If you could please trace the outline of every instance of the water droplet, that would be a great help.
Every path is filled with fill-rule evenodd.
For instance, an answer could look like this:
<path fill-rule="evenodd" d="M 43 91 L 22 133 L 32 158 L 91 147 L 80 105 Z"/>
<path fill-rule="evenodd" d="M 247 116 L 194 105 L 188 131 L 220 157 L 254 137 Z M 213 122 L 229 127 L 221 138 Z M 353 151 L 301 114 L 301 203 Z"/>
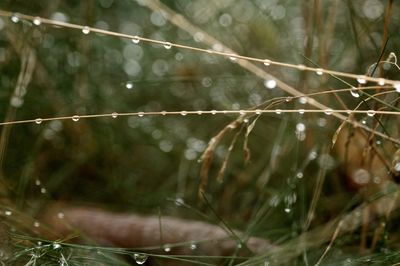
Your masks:
<path fill-rule="evenodd" d="M 244 123 L 248 123 L 249 121 L 248 117 L 247 119 L 246 117 L 243 121 Z"/>
<path fill-rule="evenodd" d="M 15 13 L 16 14 L 13 14 L 10 18 L 12 22 L 17 23 L 20 21 L 19 14 Z"/>
<path fill-rule="evenodd" d="M 41 118 L 37 118 L 36 120 L 35 118 L 35 123 L 37 124 L 41 124 L 43 120 Z"/>
<path fill-rule="evenodd" d="M 143 117 L 144 116 L 144 112 L 139 112 L 138 115 L 139 117 Z"/>
<path fill-rule="evenodd" d="M 302 104 L 306 104 L 308 102 L 308 98 L 303 96 L 299 98 L 299 103 Z"/>
<path fill-rule="evenodd" d="M 327 109 L 323 112 L 327 115 L 331 115 L 333 112 L 333 110 L 331 109 Z"/>
<path fill-rule="evenodd" d="M 148 257 L 146 254 L 142 254 L 136 253 L 134 255 L 134 259 L 137 264 L 141 265 L 145 263 L 147 261 Z"/>
<path fill-rule="evenodd" d="M 315 70 L 315 73 L 320 76 L 323 75 L 323 69 L 319 68 Z"/>
<path fill-rule="evenodd" d="M 63 219 L 65 217 L 64 213 L 60 212 L 57 214 L 57 216 L 59 219 Z"/>
<path fill-rule="evenodd" d="M 376 112 L 373 110 L 368 110 L 367 113 L 368 116 L 373 117 L 374 116 Z"/>
<path fill-rule="evenodd" d="M 357 88 L 353 87 L 350 89 L 350 91 L 351 95 L 355 98 L 359 98 L 360 97 L 360 93 L 359 95 Z"/>
<path fill-rule="evenodd" d="M 366 77 L 364 76 L 358 76 L 357 78 L 357 82 L 360 84 L 366 84 L 367 82 Z"/>
<path fill-rule="evenodd" d="M 240 249 L 242 248 L 242 243 L 239 242 L 237 245 L 237 248 Z"/>
<path fill-rule="evenodd" d="M 399 162 L 395 164 L 393 168 L 394 168 L 395 171 L 400 172 L 400 162 Z"/>
<path fill-rule="evenodd" d="M 286 102 L 290 102 L 291 101 L 293 97 L 286 97 L 285 100 Z"/>
<path fill-rule="evenodd" d="M 298 123 L 296 126 L 296 131 L 300 132 L 304 132 L 306 128 L 305 124 L 303 123 Z"/>
<path fill-rule="evenodd" d="M 167 244 L 163 246 L 165 247 L 163 248 L 165 252 L 170 252 L 171 250 L 171 246 Z"/>
<path fill-rule="evenodd" d="M 212 110 L 211 113 L 213 115 L 214 115 L 218 112 L 216 110 Z"/>
<path fill-rule="evenodd" d="M 111 114 L 112 118 L 117 118 L 118 117 L 118 113 L 116 112 L 114 112 Z"/>
<path fill-rule="evenodd" d="M 287 213 L 290 213 L 291 211 L 292 210 L 288 207 L 287 207 L 283 210 Z"/>
<path fill-rule="evenodd" d="M 42 22 L 40 17 L 35 17 L 32 22 L 33 22 L 33 24 L 37 26 L 41 25 Z"/>
<path fill-rule="evenodd" d="M 396 83 L 393 85 L 396 91 L 400 93 L 400 82 Z"/>
<path fill-rule="evenodd" d="M 171 49 L 172 45 L 170 42 L 164 42 L 163 46 L 164 46 L 165 49 Z"/>
<path fill-rule="evenodd" d="M 187 115 L 187 111 L 182 111 L 179 113 L 183 116 L 186 116 Z"/>
<path fill-rule="evenodd" d="M 36 228 L 40 226 L 40 223 L 36 221 L 36 223 L 35 221 L 33 225 L 35 226 L 33 227 L 37 227 Z"/>
<path fill-rule="evenodd" d="M 304 176 L 302 172 L 298 172 L 296 175 L 296 177 L 300 179 L 304 177 L 302 176 Z"/>
<path fill-rule="evenodd" d="M 38 179 L 35 180 L 35 185 L 40 186 L 41 185 L 41 181 Z"/>
<path fill-rule="evenodd" d="M 133 82 L 129 81 L 128 81 L 125 86 L 127 89 L 132 89 L 133 87 Z"/>
<path fill-rule="evenodd" d="M 299 114 L 304 114 L 305 112 L 305 110 L 304 109 L 300 109 L 298 110 Z"/>
<path fill-rule="evenodd" d="M 72 118 L 73 121 L 75 122 L 79 121 L 80 117 L 78 115 L 74 115 Z"/>
<path fill-rule="evenodd" d="M 237 59 L 236 55 L 237 57 L 237 55 L 232 54 L 229 58 L 231 61 L 235 62 Z"/>
<path fill-rule="evenodd" d="M 300 70 L 305 70 L 306 68 L 306 66 L 302 64 L 298 64 L 300 65 L 297 65 L 297 68 Z"/>
<path fill-rule="evenodd" d="M 239 113 L 240 115 L 244 115 L 245 113 L 245 111 L 244 110 L 240 110 Z"/>
<path fill-rule="evenodd" d="M 268 59 L 264 59 L 263 64 L 266 66 L 270 66 L 271 62 L 272 61 Z"/>
<path fill-rule="evenodd" d="M 255 112 L 258 116 L 259 115 L 263 112 L 261 110 L 257 109 L 256 108 Z"/>
<path fill-rule="evenodd" d="M 41 188 L 40 191 L 43 195 L 44 194 L 46 193 L 46 189 L 45 188 Z"/>
<path fill-rule="evenodd" d="M 197 247 L 196 243 L 191 243 L 190 245 L 190 249 L 193 250 L 197 249 Z"/>
<path fill-rule="evenodd" d="M 165 116 L 167 113 L 166 111 L 161 111 L 161 115 Z"/>
<path fill-rule="evenodd" d="M 82 33 L 86 35 L 90 33 L 90 28 L 88 26 L 84 26 L 82 29 Z"/>
<path fill-rule="evenodd" d="M 276 109 L 275 112 L 277 114 L 281 114 L 282 112 L 282 110 L 280 109 Z"/>
<path fill-rule="evenodd" d="M 377 81 L 378 85 L 382 86 L 385 85 L 386 82 L 385 79 L 381 78 L 379 80 L 378 78 L 378 83 Z"/>
<path fill-rule="evenodd" d="M 197 111 L 198 116 L 199 115 L 202 115 L 203 113 L 203 111 Z"/>
<path fill-rule="evenodd" d="M 53 249 L 57 249 L 61 248 L 61 245 L 58 243 L 54 243 L 53 245 Z"/>
<path fill-rule="evenodd" d="M 268 89 L 273 89 L 277 86 L 277 82 L 275 80 L 271 79 L 269 80 L 265 80 L 264 83 L 265 87 L 270 88 Z"/>
<path fill-rule="evenodd" d="M 12 211 L 8 210 L 7 210 L 4 212 L 6 216 L 11 216 L 12 215 Z"/>
<path fill-rule="evenodd" d="M 140 40 L 138 36 L 134 36 L 132 39 L 132 41 L 133 43 L 137 44 L 141 41 Z"/>

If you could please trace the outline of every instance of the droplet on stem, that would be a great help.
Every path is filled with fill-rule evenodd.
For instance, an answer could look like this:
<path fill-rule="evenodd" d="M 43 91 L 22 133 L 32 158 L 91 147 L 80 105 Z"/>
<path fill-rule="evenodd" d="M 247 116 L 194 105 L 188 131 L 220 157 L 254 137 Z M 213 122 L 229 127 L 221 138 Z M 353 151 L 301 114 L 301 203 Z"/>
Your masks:
<path fill-rule="evenodd" d="M 275 112 L 277 114 L 281 114 L 282 112 L 282 110 L 280 109 L 276 109 Z"/>
<path fill-rule="evenodd" d="M 170 42 L 164 42 L 163 46 L 164 46 L 165 49 L 171 49 L 172 45 Z"/>
<path fill-rule="evenodd" d="M 74 115 L 72 118 L 73 121 L 75 122 L 79 121 L 80 117 L 78 115 Z"/>
<path fill-rule="evenodd" d="M 382 78 L 378 79 L 378 83 L 377 81 L 378 85 L 383 86 L 384 86 L 386 82 L 385 83 L 385 79 Z"/>
<path fill-rule="evenodd" d="M 13 23 L 18 23 L 20 21 L 19 14 L 15 13 L 16 14 L 13 14 L 10 18 Z"/>
<path fill-rule="evenodd" d="M 396 91 L 400 93 L 400 82 L 396 83 L 393 85 Z"/>
<path fill-rule="evenodd" d="M 263 64 L 266 66 L 270 66 L 271 62 L 272 61 L 268 59 L 264 59 Z"/>
<path fill-rule="evenodd" d="M 146 254 L 142 254 L 136 253 L 134 255 L 134 259 L 136 263 L 140 265 L 144 264 L 147 260 L 148 256 Z"/>
<path fill-rule="evenodd" d="M 373 110 L 368 110 L 367 113 L 368 116 L 373 117 L 374 116 L 376 112 Z"/>
<path fill-rule="evenodd" d="M 187 112 L 186 111 L 182 111 L 179 113 L 183 116 L 186 116 L 187 114 Z"/>
<path fill-rule="evenodd" d="M 134 44 L 138 44 L 140 41 L 139 37 L 138 36 L 134 36 L 132 39 L 132 41 Z"/>
<path fill-rule="evenodd" d="M 43 120 L 41 119 L 43 118 L 39 118 L 35 119 L 35 121 L 36 124 L 41 124 Z"/>
<path fill-rule="evenodd" d="M 305 110 L 304 109 L 300 109 L 298 110 L 299 114 L 304 114 L 305 112 Z"/>
<path fill-rule="evenodd" d="M 40 17 L 35 17 L 32 22 L 33 22 L 33 24 L 37 26 L 41 25 L 42 22 Z"/>
<path fill-rule="evenodd" d="M 139 112 L 138 115 L 139 117 L 143 117 L 144 116 L 144 112 Z"/>
<path fill-rule="evenodd" d="M 320 76 L 323 75 L 323 69 L 319 68 L 315 70 L 315 73 Z"/>
<path fill-rule="evenodd" d="M 306 66 L 302 64 L 298 64 L 300 65 L 297 65 L 297 68 L 300 70 L 305 70 L 306 68 Z"/>
<path fill-rule="evenodd" d="M 82 29 L 82 33 L 86 35 L 90 33 L 90 28 L 88 26 L 84 26 Z"/>
<path fill-rule="evenodd" d="M 359 98 L 360 97 L 360 93 L 359 95 L 357 88 L 353 87 L 350 89 L 350 91 L 351 95 L 355 98 Z"/>
<path fill-rule="evenodd" d="M 114 112 L 111 114 L 112 118 L 117 118 L 118 117 L 118 113 L 116 112 Z"/>
<path fill-rule="evenodd" d="M 256 112 L 255 113 L 258 115 L 259 115 L 263 112 L 262 111 L 258 109 L 254 111 Z"/>
<path fill-rule="evenodd" d="M 331 109 L 327 109 L 323 112 L 327 115 L 331 115 L 333 112 L 333 110 Z"/>
<path fill-rule="evenodd" d="M 357 78 L 357 82 L 360 84 L 366 84 L 367 82 L 366 77 L 364 76 L 358 76 Z"/>

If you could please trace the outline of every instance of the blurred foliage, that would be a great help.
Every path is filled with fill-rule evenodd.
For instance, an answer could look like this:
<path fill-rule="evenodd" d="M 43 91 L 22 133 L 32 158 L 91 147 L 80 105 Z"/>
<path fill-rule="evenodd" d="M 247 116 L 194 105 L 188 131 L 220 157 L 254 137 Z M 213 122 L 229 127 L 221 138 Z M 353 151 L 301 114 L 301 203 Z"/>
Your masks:
<path fill-rule="evenodd" d="M 263 114 L 257 121 L 248 141 L 252 162 L 244 163 L 244 129 L 240 134 L 229 160 L 223 183 L 217 183 L 216 177 L 237 129 L 229 133 L 218 147 L 210 169 L 207 197 L 219 218 L 213 218 L 210 206 L 199 204 L 197 194 L 201 164 L 198 160 L 211 138 L 237 117 L 232 115 L 109 117 L 71 121 L 57 121 L 10 126 L 9 136 L 2 135 L 1 177 L 4 181 L 6 203 L 34 217 L 50 202 L 61 201 L 77 204 L 99 205 L 114 210 L 152 214 L 175 215 L 200 219 L 195 210 L 208 214 L 212 223 L 222 219 L 233 227 L 246 231 L 248 225 L 255 221 L 249 233 L 271 239 L 281 244 L 302 234 L 319 175 L 323 175 L 324 180 L 311 227 L 316 227 L 366 201 L 362 190 L 352 187 L 341 169 L 342 159 L 330 151 L 332 138 L 341 121 L 323 114 Z M 209 54 L 142 43 L 134 44 L 129 40 L 44 25 L 36 26 L 26 20 L 15 24 L 3 16 L 0 20 L 0 116 L 2 120 L 17 120 L 114 112 L 204 110 L 232 110 L 249 109 L 273 98 L 290 96 L 278 88 L 268 90 L 262 80 L 228 59 Z M 398 32 L 400 8 L 397 2 L 393 3 L 390 17 L 385 11 L 391 1 L 368 0 L 364 1 L 227 0 L 161 1 L 239 54 L 354 73 L 364 74 L 378 59 L 386 60 L 390 52 L 398 53 L 400 40 Z M 202 48 L 210 48 L 201 43 L 201 32 L 190 34 L 169 23 L 162 10 L 153 11 L 142 4 L 146 1 L 109 0 L 67 1 L 29 1 L 3 0 L 0 4 L 2 10 L 43 17 Z M 335 78 L 271 65 L 267 71 L 305 94 L 349 87 Z M 34 70 L 22 96 L 16 100 L 14 95 L 26 51 L 35 57 Z M 334 109 L 342 109 L 341 100 L 352 110 L 362 101 L 346 92 L 337 95 L 327 94 L 314 97 Z M 341 239 L 329 258 L 345 261 L 348 253 L 358 250 L 360 232 L 356 231 L 350 239 Z M 398 70 L 392 65 L 384 63 L 374 75 L 399 80 Z M 382 122 L 392 137 L 398 138 L 397 119 L 383 117 Z M 283 110 L 307 108 L 302 100 L 295 99 L 277 106 Z M 392 146 L 384 157 L 391 162 L 393 143 L 374 138 L 383 146 Z M 373 128 L 377 121 L 361 114 L 356 118 Z M 175 199 L 182 199 L 193 208 L 188 209 L 173 204 Z M 389 252 L 398 248 L 392 240 L 382 246 Z M 310 255 L 310 261 L 317 261 L 325 247 Z M 397 105 L 397 96 L 391 95 L 381 100 Z M 396 222 L 399 213 L 396 209 L 387 223 Z M 385 37 L 384 20 L 390 18 Z M 374 102 L 371 108 L 379 109 L 382 103 Z M 389 226 L 396 240 L 398 230 Z M 299 135 L 299 123 L 305 127 Z M 262 180 L 269 180 L 265 186 L 260 185 Z"/>

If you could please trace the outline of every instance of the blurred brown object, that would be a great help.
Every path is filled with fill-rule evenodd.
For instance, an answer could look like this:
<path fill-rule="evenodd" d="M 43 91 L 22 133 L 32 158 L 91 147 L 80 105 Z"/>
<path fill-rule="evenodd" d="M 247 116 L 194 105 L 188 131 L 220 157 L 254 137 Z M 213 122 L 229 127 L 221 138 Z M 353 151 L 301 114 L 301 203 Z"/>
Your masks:
<path fill-rule="evenodd" d="M 114 213 L 98 209 L 85 207 L 70 207 L 55 205 L 43 216 L 43 220 L 52 228 L 58 236 L 66 238 L 72 234 L 77 234 L 79 238 L 74 238 L 74 241 L 83 242 L 86 237 L 97 244 L 111 246 L 127 248 L 134 248 L 138 249 L 146 247 L 152 247 L 159 248 L 156 253 L 175 255 L 188 255 L 225 256 L 237 254 L 244 256 L 253 253 L 259 254 L 272 248 L 270 242 L 260 238 L 250 237 L 241 248 L 237 248 L 240 242 L 220 227 L 203 222 L 183 219 L 165 216 L 160 217 L 156 216 L 145 216 L 134 214 L 122 214 Z M 171 249 L 168 253 L 163 250 L 167 245 L 171 245 Z M 243 237 L 242 233 L 235 231 L 236 236 Z M 187 243 L 178 247 L 173 245 L 177 243 Z M 169 261 L 168 265 L 175 265 L 173 261 Z M 62 210 L 62 216 L 60 216 L 60 210 Z M 195 244 L 195 251 L 192 245 Z M 180 261 L 178 265 L 182 265 Z"/>

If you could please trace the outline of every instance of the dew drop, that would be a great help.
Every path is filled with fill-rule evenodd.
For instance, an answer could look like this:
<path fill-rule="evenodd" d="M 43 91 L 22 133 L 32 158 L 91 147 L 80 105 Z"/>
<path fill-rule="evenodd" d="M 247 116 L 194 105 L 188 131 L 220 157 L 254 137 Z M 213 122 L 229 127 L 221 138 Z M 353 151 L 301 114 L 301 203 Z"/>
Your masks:
<path fill-rule="evenodd" d="M 287 207 L 283 210 L 287 213 L 290 213 L 291 211 L 292 210 L 288 207 Z"/>
<path fill-rule="evenodd" d="M 359 95 L 357 88 L 353 87 L 350 89 L 350 91 L 351 95 L 355 98 L 359 98 L 360 97 L 360 93 Z"/>
<path fill-rule="evenodd" d="M 323 75 L 323 69 L 319 68 L 315 70 L 315 73 L 320 76 Z"/>
<path fill-rule="evenodd" d="M 240 242 L 237 244 L 237 248 L 240 249 L 242 248 L 242 244 Z"/>
<path fill-rule="evenodd" d="M 84 26 L 82 29 L 82 33 L 86 35 L 90 33 L 90 28 L 88 26 Z"/>
<path fill-rule="evenodd" d="M 373 117 L 374 116 L 376 112 L 373 110 L 368 110 L 367 113 L 368 116 Z"/>
<path fill-rule="evenodd" d="M 331 115 L 333 112 L 333 110 L 331 109 L 327 109 L 323 112 L 327 115 Z"/>
<path fill-rule="evenodd" d="M 42 22 L 40 17 L 35 17 L 32 22 L 33 22 L 33 24 L 37 26 L 41 25 Z"/>
<path fill-rule="evenodd" d="M 378 83 L 377 81 L 378 85 L 382 86 L 385 85 L 385 79 L 382 78 L 378 79 Z"/>
<path fill-rule="evenodd" d="M 64 213 L 60 212 L 57 214 L 57 217 L 60 219 L 64 219 L 65 215 L 64 217 Z"/>
<path fill-rule="evenodd" d="M 396 91 L 400 93 L 400 82 L 396 83 L 393 85 Z"/>
<path fill-rule="evenodd" d="M 144 116 L 144 112 L 139 112 L 138 115 L 139 117 L 143 117 Z"/>
<path fill-rule="evenodd" d="M 300 109 L 298 110 L 299 114 L 304 114 L 305 112 L 305 110 L 304 109 Z"/>
<path fill-rule="evenodd" d="M 4 212 L 6 216 L 11 216 L 12 215 L 12 211 L 8 210 L 7 210 Z"/>
<path fill-rule="evenodd" d="M 276 109 L 275 112 L 277 114 L 281 114 L 282 112 L 282 110 L 280 109 Z"/>
<path fill-rule="evenodd" d="M 54 243 L 53 245 L 53 249 L 57 249 L 61 248 L 61 245 L 58 243 Z"/>
<path fill-rule="evenodd" d="M 249 121 L 248 117 L 247 119 L 246 117 L 243 121 L 244 123 L 248 123 Z"/>
<path fill-rule="evenodd" d="M 238 55 L 233 55 L 229 56 L 229 59 L 234 62 L 238 59 L 237 58 L 236 56 Z"/>
<path fill-rule="evenodd" d="M 41 188 L 40 191 L 43 195 L 44 194 L 46 193 L 46 188 Z"/>
<path fill-rule="evenodd" d="M 357 82 L 360 84 L 366 84 L 367 82 L 366 77 L 364 76 L 358 76 L 357 78 Z"/>
<path fill-rule="evenodd" d="M 35 123 L 37 124 L 41 124 L 43 120 L 41 118 L 37 118 L 36 120 L 35 118 Z"/>
<path fill-rule="evenodd" d="M 190 249 L 193 250 L 197 249 L 197 247 L 196 243 L 191 243 L 190 245 Z"/>
<path fill-rule="evenodd" d="M 161 115 L 165 116 L 167 113 L 166 111 L 161 111 Z"/>
<path fill-rule="evenodd" d="M 298 101 L 299 101 L 300 104 L 306 104 L 308 101 L 307 97 L 301 96 L 303 97 L 300 97 Z"/>
<path fill-rule="evenodd" d="M 118 117 L 118 113 L 116 112 L 114 112 L 111 114 L 112 118 L 117 118 Z"/>
<path fill-rule="evenodd" d="M 166 252 L 170 252 L 171 250 L 171 246 L 167 244 L 165 245 L 164 246 L 164 251 Z"/>
<path fill-rule="evenodd" d="M 16 14 L 13 14 L 10 18 L 13 23 L 18 23 L 20 21 L 19 14 L 15 13 Z"/>
<path fill-rule="evenodd" d="M 133 43 L 137 44 L 141 41 L 140 40 L 138 36 L 134 36 L 132 39 L 132 41 Z"/>
<path fill-rule="evenodd" d="M 37 228 L 40 227 L 40 223 L 36 221 L 36 223 L 35 221 L 33 225 L 35 225 L 33 226 Z"/>
<path fill-rule="evenodd" d="M 255 112 L 258 116 L 259 115 L 263 112 L 261 110 L 257 109 L 256 108 Z"/>
<path fill-rule="evenodd" d="M 164 42 L 163 45 L 165 49 L 171 49 L 172 45 L 170 42 Z"/>
<path fill-rule="evenodd" d="M 179 113 L 183 116 L 186 116 L 187 115 L 187 111 L 182 111 Z"/>
<path fill-rule="evenodd" d="M 35 185 L 40 186 L 41 185 L 41 181 L 38 179 L 35 180 Z"/>
<path fill-rule="evenodd" d="M 306 68 L 306 66 L 302 64 L 298 64 L 300 65 L 297 65 L 297 68 L 300 70 L 305 70 Z"/>
<path fill-rule="evenodd" d="M 132 89 L 133 87 L 133 82 L 129 81 L 125 84 L 125 87 L 128 89 Z"/>
<path fill-rule="evenodd" d="M 298 123 L 296 126 L 296 131 L 300 132 L 304 132 L 306 128 L 305 124 L 303 123 Z"/>
<path fill-rule="evenodd" d="M 265 87 L 267 87 L 269 89 L 273 89 L 277 86 L 277 82 L 275 80 L 271 79 L 269 80 L 265 80 L 264 83 Z"/>
<path fill-rule="evenodd" d="M 267 59 L 264 59 L 263 64 L 266 66 L 270 66 L 271 64 L 271 60 Z"/>
<path fill-rule="evenodd" d="M 300 179 L 304 177 L 302 176 L 304 176 L 302 172 L 298 172 L 296 175 L 297 178 Z"/>
<path fill-rule="evenodd" d="M 197 111 L 198 116 L 199 115 L 202 115 L 203 113 L 203 111 L 199 111 L 201 110 Z"/>
<path fill-rule="evenodd" d="M 245 113 L 245 111 L 244 110 L 240 110 L 239 113 L 240 115 L 244 115 Z"/>
<path fill-rule="evenodd" d="M 72 118 L 73 121 L 75 122 L 79 121 L 80 117 L 78 115 L 74 115 Z"/>
<path fill-rule="evenodd" d="M 214 115 L 218 112 L 216 110 L 212 110 L 211 113 L 213 115 Z"/>
<path fill-rule="evenodd" d="M 142 254 L 136 253 L 134 255 L 134 259 L 137 264 L 141 265 L 145 263 L 147 261 L 148 257 L 146 254 Z"/>

